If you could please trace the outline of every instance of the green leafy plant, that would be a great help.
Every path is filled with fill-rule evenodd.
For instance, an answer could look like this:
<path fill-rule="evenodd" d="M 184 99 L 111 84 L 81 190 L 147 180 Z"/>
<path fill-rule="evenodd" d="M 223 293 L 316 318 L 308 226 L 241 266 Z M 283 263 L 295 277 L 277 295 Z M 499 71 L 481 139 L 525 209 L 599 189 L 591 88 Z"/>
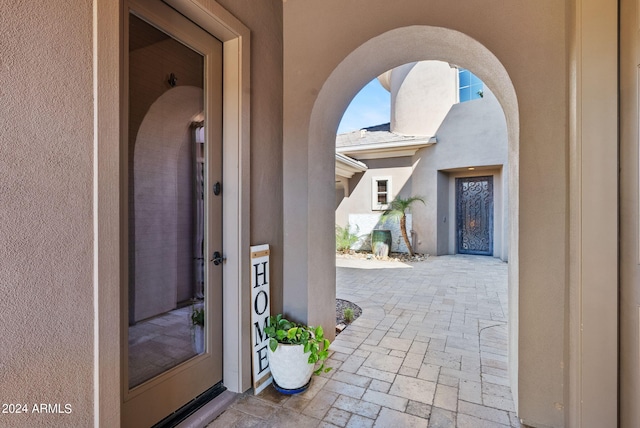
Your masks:
<path fill-rule="evenodd" d="M 418 201 L 425 204 L 424 198 L 417 196 L 413 196 L 406 198 L 396 198 L 390 203 L 387 211 L 383 214 L 383 218 L 400 218 L 400 229 L 402 236 L 410 255 L 414 255 L 413 249 L 409 240 L 406 228 L 406 211 L 410 208 L 412 204 Z"/>
<path fill-rule="evenodd" d="M 354 312 L 352 308 L 345 308 L 343 312 L 343 316 L 345 320 L 347 323 L 351 323 L 353 321 L 354 317 Z"/>
<path fill-rule="evenodd" d="M 324 371 L 325 373 L 331 370 L 331 367 L 324 367 L 324 362 L 328 357 L 328 350 L 330 343 L 328 339 L 324 338 L 322 326 L 314 327 L 297 324 L 284 318 L 282 314 L 274 316 L 270 316 L 268 324 L 264 330 L 265 334 L 269 337 L 269 346 L 272 352 L 275 352 L 279 344 L 304 345 L 304 352 L 310 354 L 308 360 L 309 364 L 321 363 L 320 367 L 313 373 L 317 375 Z"/>
<path fill-rule="evenodd" d="M 204 327 L 204 308 L 193 308 L 191 314 L 191 321 L 193 326 L 200 326 Z"/>
<path fill-rule="evenodd" d="M 351 233 L 349 225 L 342 227 L 336 224 L 336 251 L 348 251 L 351 247 L 354 244 L 358 241 L 359 237 L 357 233 L 359 232 L 359 228 L 356 226 L 356 233 Z"/>

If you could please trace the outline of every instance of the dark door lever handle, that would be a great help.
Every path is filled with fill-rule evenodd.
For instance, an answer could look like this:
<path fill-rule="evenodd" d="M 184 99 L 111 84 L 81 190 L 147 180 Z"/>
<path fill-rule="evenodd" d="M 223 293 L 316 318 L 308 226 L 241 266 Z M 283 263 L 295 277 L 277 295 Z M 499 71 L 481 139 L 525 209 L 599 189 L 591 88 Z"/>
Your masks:
<path fill-rule="evenodd" d="M 215 251 L 213 255 L 213 258 L 209 261 L 212 261 L 216 266 L 221 264 L 225 262 L 226 261 L 226 257 L 223 257 L 221 253 L 219 251 Z"/>

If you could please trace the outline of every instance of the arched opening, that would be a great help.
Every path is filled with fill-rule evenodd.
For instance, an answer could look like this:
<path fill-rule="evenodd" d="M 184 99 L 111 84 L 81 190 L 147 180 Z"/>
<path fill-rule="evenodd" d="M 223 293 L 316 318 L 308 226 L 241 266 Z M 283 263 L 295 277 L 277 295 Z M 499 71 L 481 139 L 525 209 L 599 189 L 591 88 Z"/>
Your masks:
<path fill-rule="evenodd" d="M 297 182 L 289 199 L 285 190 L 285 224 L 289 223 L 291 232 L 298 228 L 306 233 L 306 246 L 294 255 L 285 255 L 285 273 L 292 264 L 297 263 L 297 270 L 286 273 L 284 288 L 284 305 L 295 315 L 312 323 L 330 325 L 332 315 L 307 303 L 315 300 L 328 301 L 335 297 L 335 275 L 327 275 L 326 268 L 335 265 L 333 259 L 333 241 L 325 238 L 333 235 L 335 198 L 334 186 L 335 134 L 341 118 L 349 103 L 363 85 L 375 77 L 393 68 L 407 63 L 424 60 L 441 60 L 472 70 L 493 91 L 505 114 L 508 144 L 509 208 L 509 316 L 510 342 L 509 359 L 511 386 L 517 407 L 518 312 L 518 206 L 519 115 L 515 90 L 506 70 L 497 57 L 479 42 L 457 31 L 439 27 L 411 26 L 392 30 L 370 39 L 345 57 L 325 81 L 314 102 L 309 122 L 305 160 L 308 166 L 305 171 L 299 171 L 295 165 L 289 172 L 307 180 Z M 301 296 L 300 290 L 293 291 L 293 281 L 310 281 L 314 282 L 306 287 L 306 296 Z M 285 182 L 288 166 L 285 160 Z M 304 200 L 299 200 L 302 193 L 306 195 Z M 303 192 L 296 192 L 307 184 Z M 286 248 L 288 236 L 284 236 Z"/>
<path fill-rule="evenodd" d="M 203 104 L 202 89 L 192 86 L 171 88 L 155 101 L 143 119 L 136 137 L 133 164 L 133 205 L 132 243 L 136 249 L 130 273 L 135 279 L 135 287 L 130 298 L 130 322 L 136 322 L 176 308 L 183 302 L 195 297 L 198 292 L 193 286 L 192 272 L 186 268 L 192 266 L 194 258 L 192 240 L 194 225 L 194 216 L 191 198 L 194 191 L 192 150 L 193 142 L 191 124 L 203 117 Z"/>

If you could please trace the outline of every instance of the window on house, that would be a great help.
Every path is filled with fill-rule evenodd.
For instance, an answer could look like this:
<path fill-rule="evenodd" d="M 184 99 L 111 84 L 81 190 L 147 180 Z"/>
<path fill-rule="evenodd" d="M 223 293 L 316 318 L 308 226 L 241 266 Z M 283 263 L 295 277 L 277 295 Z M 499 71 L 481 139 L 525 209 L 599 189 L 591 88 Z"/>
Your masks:
<path fill-rule="evenodd" d="M 372 183 L 372 210 L 386 210 L 388 206 L 392 199 L 391 190 L 391 177 L 374 177 Z"/>
<path fill-rule="evenodd" d="M 483 97 L 484 86 L 481 80 L 467 69 L 459 69 L 459 102 L 463 102 L 481 98 Z"/>

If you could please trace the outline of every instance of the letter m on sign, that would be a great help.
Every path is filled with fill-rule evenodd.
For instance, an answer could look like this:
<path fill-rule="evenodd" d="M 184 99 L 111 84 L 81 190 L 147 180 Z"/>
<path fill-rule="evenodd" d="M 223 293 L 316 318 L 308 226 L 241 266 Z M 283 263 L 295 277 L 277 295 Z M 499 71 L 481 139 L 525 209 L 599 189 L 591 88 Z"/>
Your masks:
<path fill-rule="evenodd" d="M 267 340 L 266 335 L 264 335 L 264 328 L 267 326 L 268 322 L 268 315 L 264 320 L 263 325 L 259 325 L 259 321 L 254 322 L 254 335 L 253 335 L 255 339 L 254 344 L 255 347 L 257 347 L 261 344 Z"/>

